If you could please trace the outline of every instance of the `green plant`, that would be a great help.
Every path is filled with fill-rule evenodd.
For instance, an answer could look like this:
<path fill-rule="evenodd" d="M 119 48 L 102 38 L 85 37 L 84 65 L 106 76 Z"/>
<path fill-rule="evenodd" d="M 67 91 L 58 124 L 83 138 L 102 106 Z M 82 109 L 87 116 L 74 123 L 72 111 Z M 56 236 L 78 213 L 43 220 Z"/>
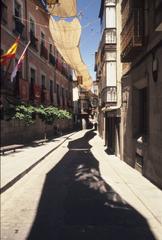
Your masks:
<path fill-rule="evenodd" d="M 34 107 L 30 105 L 18 105 L 17 107 L 16 105 L 15 112 L 15 113 L 13 117 L 11 118 L 13 119 L 17 119 L 25 122 L 26 125 L 29 125 L 33 123 L 34 122 L 33 119 L 33 114 L 35 111 L 35 107 Z"/>
<path fill-rule="evenodd" d="M 15 106 L 7 106 L 4 110 L 4 114 L 6 122 L 7 121 L 11 120 L 14 116 L 16 112 Z"/>
<path fill-rule="evenodd" d="M 25 122 L 26 125 L 29 125 L 33 123 L 34 121 L 34 117 L 37 113 L 39 117 L 45 124 L 49 125 L 53 124 L 56 119 L 71 119 L 72 115 L 72 114 L 65 110 L 62 110 L 52 106 L 45 107 L 42 105 L 38 106 L 40 107 L 35 107 L 31 105 L 23 105 L 23 104 L 21 105 L 13 106 L 9 108 L 6 109 L 5 113 L 7 117 L 7 120 L 16 119 L 20 120 Z"/>
<path fill-rule="evenodd" d="M 58 117 L 58 109 L 52 106 L 46 107 L 45 107 L 41 105 L 40 107 L 36 108 L 36 111 L 39 116 L 39 117 L 44 123 L 49 125 L 53 123 Z"/>
<path fill-rule="evenodd" d="M 61 119 L 71 119 L 72 118 L 72 114 L 69 112 L 65 110 L 59 110 L 58 113 L 58 118 Z"/>

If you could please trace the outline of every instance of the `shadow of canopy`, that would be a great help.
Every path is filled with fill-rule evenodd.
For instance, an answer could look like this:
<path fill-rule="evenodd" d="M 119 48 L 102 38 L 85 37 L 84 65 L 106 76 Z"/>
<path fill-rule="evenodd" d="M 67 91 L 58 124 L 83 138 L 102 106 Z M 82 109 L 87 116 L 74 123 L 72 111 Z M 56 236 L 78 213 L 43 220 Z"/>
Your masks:
<path fill-rule="evenodd" d="M 69 150 L 58 164 L 47 174 L 45 183 L 42 192 L 36 216 L 30 233 L 27 239 L 39 240 L 43 239 L 64 240 L 117 240 L 121 239 L 128 240 L 155 240 L 145 219 L 140 214 L 121 198 L 119 194 L 112 189 L 102 178 L 100 174 L 98 162 L 92 154 L 90 150 L 91 146 L 88 142 L 95 136 L 95 132 L 91 130 L 88 132 L 81 138 L 74 141 L 70 141 L 68 145 Z"/>

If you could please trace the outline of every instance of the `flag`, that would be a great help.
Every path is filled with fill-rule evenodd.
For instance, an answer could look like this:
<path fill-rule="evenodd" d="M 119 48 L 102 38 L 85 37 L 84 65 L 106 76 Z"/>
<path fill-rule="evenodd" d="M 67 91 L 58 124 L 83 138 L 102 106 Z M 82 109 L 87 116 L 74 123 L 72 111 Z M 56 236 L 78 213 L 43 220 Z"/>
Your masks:
<path fill-rule="evenodd" d="M 1 56 L 0 57 L 0 63 L 3 65 L 7 64 L 10 59 L 14 58 L 16 53 L 19 41 L 19 37 L 18 37 L 13 45 L 9 48 L 7 52 Z"/>
<path fill-rule="evenodd" d="M 13 70 L 12 74 L 11 75 L 11 82 L 13 82 L 13 80 L 15 77 L 17 73 L 17 72 L 21 66 L 24 58 L 25 56 L 26 51 L 30 43 L 30 41 L 29 41 L 21 55 L 14 69 Z"/>

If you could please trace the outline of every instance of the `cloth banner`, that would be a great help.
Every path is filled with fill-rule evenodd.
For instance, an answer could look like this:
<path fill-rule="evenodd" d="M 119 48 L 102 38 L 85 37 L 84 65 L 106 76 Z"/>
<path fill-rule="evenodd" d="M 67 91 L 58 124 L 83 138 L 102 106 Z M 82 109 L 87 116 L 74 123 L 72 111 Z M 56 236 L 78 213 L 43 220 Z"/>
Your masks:
<path fill-rule="evenodd" d="M 76 17 L 70 22 L 68 22 L 62 19 L 58 21 L 56 21 L 51 17 L 50 16 L 49 24 L 49 28 L 55 45 L 62 56 L 66 62 L 66 63 L 70 65 L 72 69 L 74 69 L 76 77 L 78 76 L 82 76 L 83 82 L 83 87 L 87 89 L 87 90 L 91 88 L 92 84 L 92 79 L 88 71 L 87 67 L 84 63 L 81 57 L 79 46 L 80 37 L 81 33 L 81 26 L 79 21 Z"/>
<path fill-rule="evenodd" d="M 54 16 L 64 17 L 65 18 L 69 17 L 73 17 L 77 15 L 77 5 L 76 0 L 46 0 L 47 5 L 49 13 L 50 13 Z"/>

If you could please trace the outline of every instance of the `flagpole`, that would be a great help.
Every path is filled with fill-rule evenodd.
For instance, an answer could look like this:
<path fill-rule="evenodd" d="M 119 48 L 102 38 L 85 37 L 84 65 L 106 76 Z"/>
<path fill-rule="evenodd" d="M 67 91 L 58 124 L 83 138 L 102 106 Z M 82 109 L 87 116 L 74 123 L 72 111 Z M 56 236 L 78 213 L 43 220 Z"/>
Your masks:
<path fill-rule="evenodd" d="M 26 46 L 21 55 L 15 67 L 12 72 L 11 77 L 11 82 L 13 82 L 13 80 L 17 73 L 19 66 L 19 65 L 22 61 L 26 51 L 31 41 L 29 39 L 29 41 Z"/>
<path fill-rule="evenodd" d="M 21 55 L 19 59 L 17 64 L 19 64 L 23 56 L 26 51 L 26 50 L 28 47 L 31 41 L 29 39 L 29 41 Z"/>

